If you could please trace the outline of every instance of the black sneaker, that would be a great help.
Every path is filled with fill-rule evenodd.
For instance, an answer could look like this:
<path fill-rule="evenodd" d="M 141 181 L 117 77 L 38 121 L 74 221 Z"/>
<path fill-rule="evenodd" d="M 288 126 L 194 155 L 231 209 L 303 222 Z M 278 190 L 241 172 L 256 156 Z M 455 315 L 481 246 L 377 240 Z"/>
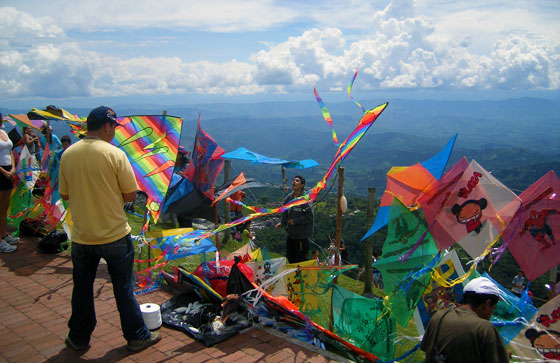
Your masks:
<path fill-rule="evenodd" d="M 88 343 L 88 345 L 80 345 L 76 344 L 70 339 L 68 335 L 66 336 L 65 342 L 66 346 L 73 349 L 77 351 L 82 351 L 86 350 L 90 347 Z"/>
<path fill-rule="evenodd" d="M 155 344 L 161 340 L 161 335 L 157 332 L 152 332 L 150 333 L 150 337 L 144 340 L 132 340 L 128 341 L 127 348 L 130 351 L 134 352 L 138 352 L 143 350 L 150 346 Z"/>

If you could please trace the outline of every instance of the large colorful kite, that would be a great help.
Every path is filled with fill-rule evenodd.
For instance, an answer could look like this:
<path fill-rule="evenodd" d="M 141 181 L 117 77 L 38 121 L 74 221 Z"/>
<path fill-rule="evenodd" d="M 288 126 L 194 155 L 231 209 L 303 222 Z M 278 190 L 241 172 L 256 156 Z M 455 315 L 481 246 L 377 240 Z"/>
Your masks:
<path fill-rule="evenodd" d="M 26 187 L 30 192 L 34 187 L 40 172 L 40 167 L 34 155 L 29 152 L 28 148 L 25 144 L 19 157 L 19 161 L 16 167 L 16 173 L 19 179 L 25 183 Z"/>
<path fill-rule="evenodd" d="M 395 197 L 408 207 L 413 208 L 418 203 L 418 199 L 421 193 L 429 191 L 435 184 L 436 180 L 440 179 L 447 164 L 455 142 L 457 135 L 456 133 L 440 152 L 424 162 L 407 167 L 393 167 L 387 174 L 387 185 L 381 200 L 379 209 L 374 222 L 366 234 L 362 237 L 361 242 L 382 228 L 387 225 L 389 212 L 392 201 Z"/>
<path fill-rule="evenodd" d="M 194 239 L 207 238 L 215 234 L 246 222 L 246 221 L 267 215 L 283 212 L 295 206 L 306 204 L 310 202 L 315 201 L 320 191 L 324 190 L 328 180 L 336 168 L 346 157 L 367 131 L 387 106 L 388 102 L 366 112 L 360 120 L 356 128 L 339 147 L 336 153 L 332 163 L 324 177 L 308 192 L 302 196 L 292 200 L 278 208 L 272 209 L 248 206 L 241 202 L 227 199 L 228 202 L 237 204 L 249 209 L 252 213 L 226 224 L 222 224 L 212 231 L 209 231 L 200 236 L 186 236 Z"/>
<path fill-rule="evenodd" d="M 214 186 L 217 178 L 223 167 L 224 160 L 220 157 L 226 152 L 201 128 L 199 115 L 195 140 L 193 149 L 191 162 L 188 164 L 184 174 L 186 178 L 190 180 L 196 189 L 206 196 L 210 200 L 214 200 Z"/>
<path fill-rule="evenodd" d="M 430 230 L 439 249 L 443 250 L 458 242 L 472 258 L 480 256 L 491 243 L 495 243 L 510 221 L 520 205 L 520 200 L 513 192 L 487 171 L 474 160 L 469 164 L 466 158 L 462 158 L 444 175 L 434 188 L 432 188 L 419 199 Z"/>
<path fill-rule="evenodd" d="M 43 121 L 41 120 L 30 120 L 28 116 L 24 114 L 12 115 L 14 114 L 9 114 L 8 117 L 15 122 L 16 125 L 20 127 L 30 127 L 39 130 L 43 123 Z"/>
<path fill-rule="evenodd" d="M 116 128 L 115 136 L 112 143 L 120 148 L 126 153 L 134 171 L 140 190 L 148 194 L 147 207 L 154 222 L 158 220 L 162 204 L 172 176 L 178 148 L 182 124 L 182 118 L 162 115 L 160 116 L 129 116 L 117 118 L 121 126 Z"/>
<path fill-rule="evenodd" d="M 222 154 L 222 159 L 230 159 L 245 160 L 255 164 L 264 164 L 281 165 L 286 168 L 290 168 L 305 169 L 320 165 L 316 161 L 311 159 L 299 160 L 294 160 L 290 161 L 286 160 L 268 157 L 254 152 L 247 149 L 243 147 L 239 147 L 239 148 L 227 153 Z"/>
<path fill-rule="evenodd" d="M 382 249 L 382 256 L 374 265 L 383 275 L 385 291 L 389 294 L 393 311 L 397 322 L 405 328 L 421 296 L 427 287 L 431 277 L 430 271 L 415 277 L 413 271 L 419 270 L 430 263 L 438 252 L 430 233 L 426 233 L 427 228 L 423 222 L 401 202 L 395 198 L 392 203 L 389 215 L 388 233 Z M 419 246 L 405 262 L 399 257 L 411 249 L 421 238 Z"/>
<path fill-rule="evenodd" d="M 28 118 L 34 120 L 57 120 L 79 122 L 83 122 L 83 119 L 62 108 L 57 107 L 52 105 L 48 105 L 45 110 L 41 110 L 34 108 L 29 112 L 27 114 Z"/>
<path fill-rule="evenodd" d="M 508 248 L 529 280 L 532 281 L 560 263 L 560 180 L 554 171 L 550 171 L 519 195 L 521 206 L 504 232 L 502 239 L 508 244 Z"/>

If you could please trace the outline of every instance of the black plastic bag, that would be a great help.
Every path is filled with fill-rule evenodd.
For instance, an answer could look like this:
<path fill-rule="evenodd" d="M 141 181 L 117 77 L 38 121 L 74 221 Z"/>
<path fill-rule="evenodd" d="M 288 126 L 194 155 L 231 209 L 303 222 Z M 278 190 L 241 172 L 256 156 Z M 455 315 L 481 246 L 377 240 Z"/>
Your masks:
<path fill-rule="evenodd" d="M 67 248 L 67 244 L 63 244 L 68 241 L 67 234 L 63 231 L 53 230 L 45 235 L 39 242 L 38 245 L 39 250 L 44 253 L 57 253 Z"/>
<path fill-rule="evenodd" d="M 47 229 L 45 220 L 41 218 L 26 218 L 20 222 L 19 229 L 19 233 L 21 236 L 36 237 L 44 237 L 47 233 Z"/>

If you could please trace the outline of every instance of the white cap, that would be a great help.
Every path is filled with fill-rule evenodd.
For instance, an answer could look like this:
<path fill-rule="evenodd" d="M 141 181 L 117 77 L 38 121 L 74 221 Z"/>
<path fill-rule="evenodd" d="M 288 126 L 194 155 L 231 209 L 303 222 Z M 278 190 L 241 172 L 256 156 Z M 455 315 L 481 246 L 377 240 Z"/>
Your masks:
<path fill-rule="evenodd" d="M 465 286 L 463 292 L 467 292 L 470 291 L 479 294 L 483 294 L 494 295 L 502 298 L 502 292 L 495 283 L 494 283 L 489 279 L 485 277 L 480 277 L 472 280 Z"/>

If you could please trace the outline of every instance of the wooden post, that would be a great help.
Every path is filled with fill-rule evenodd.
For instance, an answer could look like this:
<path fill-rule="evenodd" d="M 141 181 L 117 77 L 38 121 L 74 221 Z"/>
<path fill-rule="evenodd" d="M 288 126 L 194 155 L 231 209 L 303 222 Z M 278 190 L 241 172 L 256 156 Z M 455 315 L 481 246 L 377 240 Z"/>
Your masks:
<path fill-rule="evenodd" d="M 371 237 L 364 240 L 365 246 L 365 251 L 364 290 L 364 294 L 372 294 L 372 273 L 373 271 L 372 266 L 373 244 Z M 376 188 L 371 186 L 368 190 L 368 199 L 366 219 L 367 224 L 368 228 L 373 224 L 375 214 L 374 214 L 376 195 Z"/>
<path fill-rule="evenodd" d="M 217 205 L 214 205 L 213 209 L 214 213 L 215 224 L 215 228 L 217 228 L 219 224 L 218 209 Z M 220 249 L 220 244 L 219 233 L 217 233 L 213 236 L 215 236 L 215 244 L 218 251 L 219 253 Z"/>
<path fill-rule="evenodd" d="M 338 181 L 337 204 L 337 215 L 335 235 L 335 246 L 337 250 L 340 248 L 340 244 L 342 228 L 342 216 L 341 199 L 343 195 L 344 172 L 344 168 L 339 166 L 337 170 L 339 179 Z M 329 327 L 329 330 L 333 331 L 333 308 L 331 303 Z M 335 255 L 335 266 L 338 266 L 340 262 L 340 255 L 337 253 Z M 337 277 L 333 279 L 333 283 L 336 284 L 338 279 Z M 331 294 L 331 301 L 332 299 L 332 292 Z"/>
<path fill-rule="evenodd" d="M 146 224 L 150 212 L 146 205 L 146 210 L 144 216 L 142 224 L 142 226 L 146 225 Z M 151 249 L 148 245 L 147 255 L 148 263 L 148 267 L 151 267 L 151 262 L 149 261 L 151 258 Z M 150 229 L 149 223 L 148 226 L 147 230 L 149 231 Z M 141 263 L 138 264 L 139 268 L 139 272 Z M 139 259 L 141 259 L 141 256 L 139 256 Z M 142 249 L 143 248 L 140 248 L 140 252 Z"/>
<path fill-rule="evenodd" d="M 285 196 L 287 193 L 287 186 L 286 171 L 284 166 L 282 166 L 282 176 L 283 190 Z"/>
<path fill-rule="evenodd" d="M 226 183 L 230 178 L 230 176 L 231 160 L 225 160 L 224 165 L 223 172 L 224 170 L 224 183 Z M 226 224 L 230 222 L 231 221 L 230 216 L 230 204 L 224 201 L 223 206 L 224 204 L 223 214 L 224 212 L 224 223 Z M 224 231 L 224 235 L 223 242 L 225 246 L 229 240 L 230 236 L 230 232 L 231 231 L 228 230 Z"/>
<path fill-rule="evenodd" d="M 342 213 L 343 215 L 341 204 L 341 200 L 343 196 L 344 172 L 344 168 L 339 166 L 337 171 L 338 173 L 338 180 L 337 203 L 337 215 L 335 235 L 335 246 L 338 251 L 340 247 L 341 236 L 342 230 Z M 340 255 L 337 253 L 335 256 L 335 266 L 338 266 L 340 262 Z"/>

